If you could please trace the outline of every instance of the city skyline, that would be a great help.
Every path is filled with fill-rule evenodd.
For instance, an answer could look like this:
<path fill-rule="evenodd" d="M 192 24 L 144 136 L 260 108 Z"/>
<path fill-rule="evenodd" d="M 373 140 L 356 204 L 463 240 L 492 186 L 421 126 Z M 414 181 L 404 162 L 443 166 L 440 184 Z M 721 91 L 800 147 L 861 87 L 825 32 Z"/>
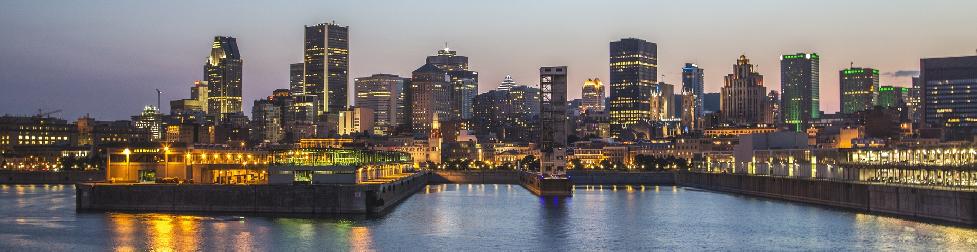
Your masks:
<path fill-rule="evenodd" d="M 243 111 L 251 111 L 252 102 L 276 89 L 288 87 L 289 64 L 302 61 L 302 26 L 331 22 L 350 27 L 350 73 L 347 81 L 379 73 L 407 75 L 447 41 L 450 48 L 471 58 L 471 66 L 480 72 L 479 94 L 494 89 L 508 73 L 520 84 L 534 85 L 539 65 L 566 65 L 576 70 L 569 76 L 569 98 L 579 98 L 584 79 L 597 77 L 608 79 L 607 42 L 633 37 L 658 44 L 659 78 L 672 85 L 680 84 L 683 63 L 696 63 L 705 70 L 705 92 L 717 92 L 737 56 L 745 54 L 756 63 L 767 89 L 779 89 L 779 55 L 802 51 L 821 54 L 821 109 L 830 114 L 839 110 L 837 72 L 851 64 L 880 70 L 881 85 L 909 87 L 912 71 L 918 71 L 920 58 L 973 55 L 977 35 L 955 32 L 977 29 L 977 25 L 966 21 L 966 15 L 977 3 L 895 1 L 885 5 L 831 1 L 820 3 L 786 3 L 755 0 L 755 6 L 717 2 L 693 13 L 691 8 L 669 3 L 637 3 L 620 15 L 613 15 L 616 5 L 591 6 L 569 1 L 564 15 L 532 17 L 548 3 L 467 3 L 463 4 L 390 2 L 381 5 L 366 3 L 316 3 L 300 9 L 307 2 L 229 7 L 228 14 L 205 15 L 209 2 L 184 7 L 177 3 L 158 4 L 136 3 L 114 3 L 111 9 L 104 3 L 70 3 L 53 5 L 24 2 L 5 2 L 0 11 L 0 57 L 0 78 L 6 91 L 0 94 L 0 114 L 31 114 L 40 109 L 62 109 L 61 118 L 76 118 L 85 114 L 104 119 L 124 119 L 155 103 L 156 87 L 163 91 L 162 101 L 187 98 L 187 88 L 202 75 L 199 64 L 210 49 L 208 41 L 217 35 L 237 37 L 242 57 L 249 62 L 244 66 Z M 428 7 L 435 10 L 474 9 L 478 11 L 430 16 L 413 21 L 398 15 L 355 15 L 370 7 L 380 12 L 416 16 Z M 826 29 L 864 21 L 878 28 L 871 31 Z M 539 29 L 555 23 L 580 28 L 569 31 Z M 785 9 L 802 9 L 819 15 L 799 16 Z M 603 16 L 607 19 L 573 19 L 585 15 Z M 640 15 L 642 10 L 653 10 L 664 15 Z M 457 22 L 438 22 L 457 19 L 461 14 L 470 17 Z M 940 15 L 914 12 L 924 8 Z M 155 33 L 137 32 L 154 26 Z M 161 111 L 170 111 L 166 103 Z M 176 11 L 182 15 L 165 15 Z"/>

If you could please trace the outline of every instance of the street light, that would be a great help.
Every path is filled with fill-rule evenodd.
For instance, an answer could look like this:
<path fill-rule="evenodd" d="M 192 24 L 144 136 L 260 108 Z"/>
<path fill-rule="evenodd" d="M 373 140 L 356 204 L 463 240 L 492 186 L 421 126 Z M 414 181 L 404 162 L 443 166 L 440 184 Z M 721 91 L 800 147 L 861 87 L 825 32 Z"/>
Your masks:
<path fill-rule="evenodd" d="M 123 151 L 123 153 L 126 157 L 125 176 L 126 179 L 128 179 L 130 162 L 130 154 L 132 153 L 130 149 L 129 148 L 125 148 Z"/>

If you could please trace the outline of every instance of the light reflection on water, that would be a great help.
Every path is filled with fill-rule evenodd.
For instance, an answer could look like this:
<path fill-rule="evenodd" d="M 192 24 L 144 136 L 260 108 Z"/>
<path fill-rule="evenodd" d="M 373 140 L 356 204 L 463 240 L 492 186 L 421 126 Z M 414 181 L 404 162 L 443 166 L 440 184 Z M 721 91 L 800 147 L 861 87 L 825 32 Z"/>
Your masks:
<path fill-rule="evenodd" d="M 977 229 L 947 226 L 873 215 L 669 186 L 577 186 L 571 198 L 536 197 L 517 185 L 430 185 L 382 217 L 343 216 L 311 217 L 226 216 L 197 214 L 74 212 L 74 186 L 52 185 L 0 185 L 0 250 L 29 251 L 104 250 L 125 251 L 297 251 L 345 250 L 352 251 L 401 250 L 556 250 L 917 250 L 972 251 L 977 247 Z"/>

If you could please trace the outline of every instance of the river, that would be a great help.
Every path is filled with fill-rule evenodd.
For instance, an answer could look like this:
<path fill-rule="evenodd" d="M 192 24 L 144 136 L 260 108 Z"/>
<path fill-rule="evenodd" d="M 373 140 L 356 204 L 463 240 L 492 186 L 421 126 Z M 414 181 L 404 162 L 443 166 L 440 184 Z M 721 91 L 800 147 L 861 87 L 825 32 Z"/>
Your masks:
<path fill-rule="evenodd" d="M 517 185 L 430 185 L 383 216 L 371 217 L 349 216 L 237 216 L 196 214 L 75 212 L 74 187 L 70 185 L 0 185 L 0 251 L 15 251 L 146 251 L 272 251 L 471 251 L 494 250 L 562 251 L 733 250 L 910 250 L 973 251 L 977 246 L 977 229 L 941 225 L 793 203 L 669 186 L 577 186 L 572 198 L 539 198 Z"/>

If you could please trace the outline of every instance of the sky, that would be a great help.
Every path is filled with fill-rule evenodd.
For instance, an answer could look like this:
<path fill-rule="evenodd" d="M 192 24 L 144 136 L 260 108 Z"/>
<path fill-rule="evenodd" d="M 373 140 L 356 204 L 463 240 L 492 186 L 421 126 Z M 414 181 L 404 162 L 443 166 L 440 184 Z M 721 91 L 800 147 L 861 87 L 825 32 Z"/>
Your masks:
<path fill-rule="evenodd" d="M 138 114 L 144 106 L 156 104 L 155 89 L 162 90 L 163 112 L 168 113 L 168 100 L 188 98 L 190 83 L 203 77 L 203 66 L 214 35 L 236 36 L 244 63 L 243 76 L 245 114 L 249 115 L 252 102 L 288 85 L 288 64 L 302 61 L 303 26 L 332 21 L 350 27 L 350 91 L 353 78 L 388 72 L 406 77 L 447 42 L 450 48 L 470 58 L 471 67 L 480 73 L 479 92 L 494 89 L 508 73 L 519 83 L 535 85 L 539 66 L 569 66 L 569 97 L 578 98 L 584 79 L 598 77 L 608 83 L 608 42 L 631 36 L 657 43 L 659 72 L 665 82 L 681 86 L 681 68 L 685 62 L 696 63 L 705 69 L 706 92 L 718 92 L 737 57 L 743 53 L 756 63 L 768 89 L 780 90 L 779 55 L 813 51 L 821 55 L 821 109 L 829 114 L 838 110 L 838 71 L 851 65 L 881 69 L 881 85 L 908 86 L 920 58 L 977 55 L 977 0 L 798 1 L 772 0 L 627 1 L 619 0 L 597 1 L 557 0 L 516 1 L 504 0 L 480 1 L 365 1 L 112 1 L 0 0 L 0 114 L 25 115 L 60 109 L 58 116 L 72 121 L 85 113 L 100 120 L 120 120 Z"/>

